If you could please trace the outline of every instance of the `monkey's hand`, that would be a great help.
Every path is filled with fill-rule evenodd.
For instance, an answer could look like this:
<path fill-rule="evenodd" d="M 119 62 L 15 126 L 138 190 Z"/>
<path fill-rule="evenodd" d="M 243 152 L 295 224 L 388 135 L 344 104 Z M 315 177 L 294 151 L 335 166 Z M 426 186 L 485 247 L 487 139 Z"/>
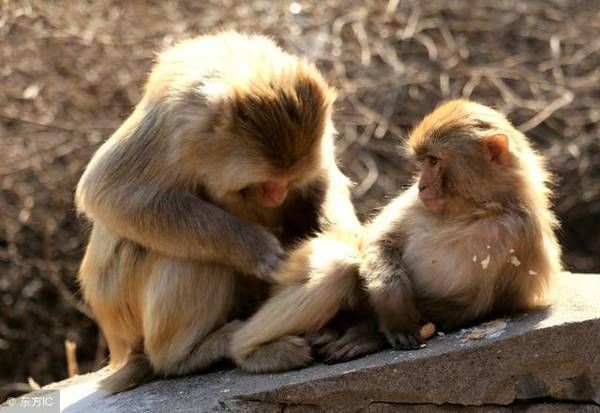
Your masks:
<path fill-rule="evenodd" d="M 385 287 L 382 291 L 372 292 L 372 298 L 373 302 L 378 302 L 375 305 L 380 330 L 383 334 L 391 346 L 396 349 L 406 350 L 419 349 L 424 342 L 424 338 L 420 335 L 420 328 L 421 316 L 417 309 L 411 294 L 407 292 L 405 286 L 398 283 L 391 283 Z"/>
<path fill-rule="evenodd" d="M 268 282 L 272 282 L 276 281 L 277 270 L 281 265 L 286 255 L 278 239 L 267 231 L 258 227 L 256 232 L 248 237 L 244 240 L 246 247 L 242 249 L 241 270 L 246 273 L 250 273 L 260 279 Z"/>
<path fill-rule="evenodd" d="M 421 348 L 424 343 L 424 339 L 420 336 L 419 329 L 410 332 L 392 331 L 386 329 L 382 329 L 382 332 L 386 338 L 388 342 L 393 348 L 401 350 L 412 350 Z"/>
<path fill-rule="evenodd" d="M 420 325 L 421 317 L 411 296 L 406 294 L 405 289 L 398 285 L 393 284 L 387 286 L 385 290 L 377 293 L 372 298 L 379 303 L 375 306 L 378 318 L 380 331 L 381 331 L 391 346 L 396 349 L 409 350 L 420 348 L 424 341 L 420 334 Z"/>

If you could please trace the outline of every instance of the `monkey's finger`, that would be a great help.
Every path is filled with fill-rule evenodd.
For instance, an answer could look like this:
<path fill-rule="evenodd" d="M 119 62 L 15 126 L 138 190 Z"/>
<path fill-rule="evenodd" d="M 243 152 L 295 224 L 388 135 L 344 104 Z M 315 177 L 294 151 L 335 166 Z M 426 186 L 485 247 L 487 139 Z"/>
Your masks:
<path fill-rule="evenodd" d="M 325 330 L 327 331 L 322 331 L 315 333 L 305 335 L 308 342 L 309 342 L 311 346 L 316 347 L 321 347 L 338 339 L 339 335 L 335 331 L 331 330 Z"/>
<path fill-rule="evenodd" d="M 403 350 L 411 350 L 412 348 L 409 341 L 407 336 L 405 334 L 401 333 L 397 333 L 395 334 L 391 334 L 388 336 L 388 340 L 392 346 L 396 349 Z"/>
<path fill-rule="evenodd" d="M 368 341 L 355 341 L 346 345 L 334 353 L 329 355 L 328 356 L 325 361 L 326 363 L 331 364 L 337 362 L 346 361 L 354 359 L 378 351 L 381 347 L 377 341 L 366 340 Z"/>
<path fill-rule="evenodd" d="M 330 354 L 337 352 L 340 347 L 339 342 L 339 340 L 335 340 L 325 345 L 318 350 L 319 354 L 325 357 Z"/>
<path fill-rule="evenodd" d="M 333 355 L 333 359 L 343 361 L 349 360 L 353 358 L 356 353 L 356 355 L 360 354 L 360 345 L 353 342 L 347 344 L 341 348 Z"/>
<path fill-rule="evenodd" d="M 355 335 L 351 331 L 347 331 L 343 336 L 336 341 L 337 346 L 340 347 L 344 347 L 348 345 L 349 344 L 356 343 L 356 341 L 360 338 Z"/>
<path fill-rule="evenodd" d="M 396 349 L 402 349 L 401 344 L 401 338 L 400 338 L 395 334 L 391 333 L 387 331 L 383 331 L 386 339 L 391 346 Z"/>
<path fill-rule="evenodd" d="M 283 260 L 282 256 L 278 253 L 271 255 L 263 257 L 256 271 L 256 274 L 259 278 L 269 282 L 277 282 L 277 272 Z"/>
<path fill-rule="evenodd" d="M 345 356 L 345 360 L 349 360 L 364 356 L 375 352 L 379 350 L 379 346 L 373 342 L 366 342 L 359 345 L 356 345 L 348 351 Z"/>
<path fill-rule="evenodd" d="M 341 347 L 338 346 L 336 350 L 331 352 L 327 354 L 324 360 L 325 364 L 331 364 L 337 362 L 346 360 L 346 354 L 350 351 L 353 346 L 354 348 L 354 344 L 351 343 Z"/>
<path fill-rule="evenodd" d="M 414 335 L 408 334 L 407 336 L 407 340 L 408 340 L 411 347 L 411 349 L 417 349 L 421 347 L 421 339 Z"/>

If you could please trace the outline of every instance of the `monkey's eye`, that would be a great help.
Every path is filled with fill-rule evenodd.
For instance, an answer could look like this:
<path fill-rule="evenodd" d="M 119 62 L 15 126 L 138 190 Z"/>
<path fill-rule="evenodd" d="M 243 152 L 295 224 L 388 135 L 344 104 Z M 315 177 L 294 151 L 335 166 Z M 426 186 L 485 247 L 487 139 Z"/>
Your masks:
<path fill-rule="evenodd" d="M 430 155 L 429 154 L 426 158 L 426 159 L 429 164 L 429 165 L 433 166 L 437 165 L 440 159 L 434 156 Z"/>

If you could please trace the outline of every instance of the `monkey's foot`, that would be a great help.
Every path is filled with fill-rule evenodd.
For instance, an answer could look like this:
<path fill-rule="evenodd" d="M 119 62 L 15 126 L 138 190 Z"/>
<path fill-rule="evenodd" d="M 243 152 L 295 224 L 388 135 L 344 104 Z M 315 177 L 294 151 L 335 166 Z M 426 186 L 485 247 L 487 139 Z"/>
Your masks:
<path fill-rule="evenodd" d="M 280 338 L 272 342 L 259 347 L 242 360 L 238 360 L 238 365 L 244 370 L 256 373 L 274 372 L 291 370 L 307 366 L 312 362 L 311 347 L 303 337 L 289 335 Z"/>
<path fill-rule="evenodd" d="M 425 341 L 421 337 L 418 330 L 414 333 L 401 332 L 389 331 L 384 331 L 384 334 L 388 342 L 394 349 L 401 350 L 413 350 L 421 348 Z"/>
<path fill-rule="evenodd" d="M 315 347 L 317 352 L 323 359 L 324 363 L 331 364 L 346 361 L 379 351 L 384 348 L 386 343 L 380 335 L 369 326 L 365 325 L 358 325 L 350 328 L 340 337 L 335 332 L 329 331 L 325 331 L 313 338 L 311 342 Z"/>

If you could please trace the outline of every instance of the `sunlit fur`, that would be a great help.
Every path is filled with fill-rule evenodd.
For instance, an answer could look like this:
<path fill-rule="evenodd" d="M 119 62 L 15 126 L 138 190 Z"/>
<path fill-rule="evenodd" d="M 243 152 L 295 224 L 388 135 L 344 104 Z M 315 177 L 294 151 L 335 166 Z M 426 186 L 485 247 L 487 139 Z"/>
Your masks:
<path fill-rule="evenodd" d="M 402 251 L 402 260 L 408 272 L 419 308 L 425 319 L 433 321 L 446 328 L 454 328 L 498 312 L 532 308 L 545 302 L 552 276 L 561 270 L 560 249 L 554 233 L 557 222 L 550 208 L 549 176 L 545 168 L 543 158 L 532 149 L 526 137 L 512 126 L 502 114 L 488 107 L 466 100 L 455 100 L 441 106 L 423 120 L 412 132 L 408 141 L 409 149 L 417 158 L 427 154 L 440 155 L 445 159 L 444 186 L 446 209 L 434 212 L 427 210 L 419 200 L 417 184 L 394 200 L 375 220 L 369 232 L 370 240 L 375 245 L 385 240 Z M 505 162 L 492 162 L 486 154 L 486 138 L 498 135 L 508 136 L 508 152 Z"/>
<path fill-rule="evenodd" d="M 76 187 L 77 208 L 93 221 L 93 229 L 79 275 L 83 293 L 108 341 L 113 368 L 128 363 L 103 383 L 112 392 L 127 389 L 154 375 L 176 375 L 200 370 L 227 354 L 228 337 L 240 325 L 232 319 L 247 316 L 267 294 L 267 281 L 272 279 L 285 248 L 330 225 L 359 225 L 349 198 L 348 181 L 335 164 L 331 107 L 335 94 L 312 65 L 282 51 L 273 41 L 261 36 L 224 32 L 185 41 L 160 54 L 147 82 L 144 95 L 129 118 L 97 151 Z M 281 206 L 269 209 L 259 206 L 248 187 L 283 176 L 291 182 L 287 197 Z"/>

